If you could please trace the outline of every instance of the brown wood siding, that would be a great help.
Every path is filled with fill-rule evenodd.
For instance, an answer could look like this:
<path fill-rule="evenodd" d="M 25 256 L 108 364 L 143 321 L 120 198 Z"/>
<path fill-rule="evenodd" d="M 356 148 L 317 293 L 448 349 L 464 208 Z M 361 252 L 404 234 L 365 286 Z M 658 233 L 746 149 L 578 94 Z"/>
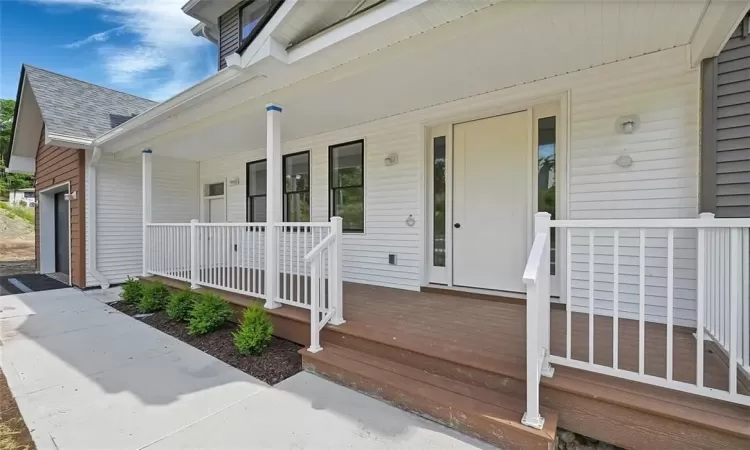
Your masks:
<path fill-rule="evenodd" d="M 747 18 L 733 34 L 718 57 L 705 61 L 703 65 L 703 103 L 702 210 L 713 212 L 719 217 L 750 217 L 750 38 L 747 34 L 747 23 L 750 19 Z"/>
<path fill-rule="evenodd" d="M 245 4 L 244 2 L 237 5 L 222 15 L 219 19 L 219 47 L 218 51 L 219 61 L 218 68 L 220 70 L 226 67 L 226 63 L 225 58 L 238 50 L 240 42 L 240 26 L 239 11 L 241 6 Z"/>
<path fill-rule="evenodd" d="M 72 284 L 81 288 L 85 287 L 86 278 L 85 257 L 86 253 L 85 244 L 85 150 L 44 145 L 44 129 L 41 134 L 38 150 L 36 156 L 36 167 L 35 180 L 36 198 L 40 200 L 40 191 L 66 182 L 70 182 L 70 192 L 77 192 L 77 198 L 70 201 L 70 241 L 71 263 L 70 267 Z M 38 206 L 35 226 L 36 234 L 36 264 L 38 270 L 40 266 L 39 223 L 40 216 Z"/>

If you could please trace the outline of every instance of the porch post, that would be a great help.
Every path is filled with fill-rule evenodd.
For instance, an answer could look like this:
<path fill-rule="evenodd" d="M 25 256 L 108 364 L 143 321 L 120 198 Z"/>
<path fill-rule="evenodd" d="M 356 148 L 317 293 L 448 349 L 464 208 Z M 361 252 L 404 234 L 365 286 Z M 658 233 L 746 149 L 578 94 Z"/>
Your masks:
<path fill-rule="evenodd" d="M 142 256 L 142 277 L 148 276 L 148 266 L 149 262 L 148 257 L 149 248 L 148 229 L 147 225 L 151 223 L 152 217 L 152 206 L 151 202 L 152 198 L 152 149 L 142 149 L 142 220 L 143 224 L 142 229 L 143 236 L 142 243 L 143 247 Z"/>
<path fill-rule="evenodd" d="M 266 214 L 266 269 L 265 292 L 266 297 L 265 308 L 272 309 L 281 306 L 276 302 L 279 277 L 277 261 L 278 253 L 276 224 L 282 221 L 282 199 L 280 194 L 281 180 L 281 151 L 280 116 L 283 108 L 269 103 L 266 107 L 267 115 L 267 145 L 266 149 L 267 157 L 266 161 L 267 173 L 266 202 L 267 209 Z"/>
<path fill-rule="evenodd" d="M 329 249 L 329 257 L 332 258 L 333 266 L 333 273 L 329 275 L 329 279 L 332 280 L 332 284 L 331 295 L 332 301 L 335 306 L 334 314 L 329 322 L 333 325 L 341 325 L 345 323 L 343 315 L 343 289 L 342 266 L 343 230 L 343 219 L 340 217 L 332 217 L 331 220 L 333 231 L 336 235 L 336 240 L 332 248 Z"/>

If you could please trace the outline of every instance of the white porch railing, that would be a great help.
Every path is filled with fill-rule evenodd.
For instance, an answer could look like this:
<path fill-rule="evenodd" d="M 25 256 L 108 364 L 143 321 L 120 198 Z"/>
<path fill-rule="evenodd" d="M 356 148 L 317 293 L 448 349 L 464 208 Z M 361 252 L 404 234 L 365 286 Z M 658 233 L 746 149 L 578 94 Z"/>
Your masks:
<path fill-rule="evenodd" d="M 311 333 L 314 338 L 311 350 L 320 351 L 319 332 L 327 324 L 344 324 L 343 313 L 341 259 L 342 246 L 342 218 L 334 217 L 331 222 L 311 223 L 277 223 L 273 225 L 275 232 L 274 249 L 276 263 L 267 270 L 267 223 L 200 223 L 195 219 L 191 223 L 171 224 L 152 223 L 145 226 L 145 250 L 144 255 L 145 273 L 161 276 L 191 283 L 193 289 L 203 286 L 265 299 L 270 291 L 277 292 L 275 302 L 311 310 Z M 269 282 L 276 283 L 276 290 L 266 289 Z"/>
<path fill-rule="evenodd" d="M 321 350 L 319 333 L 328 322 L 337 325 L 344 323 L 343 316 L 343 308 L 341 275 L 342 223 L 340 218 L 333 218 L 332 227 L 329 234 L 314 247 L 304 258 L 305 262 L 310 264 L 310 300 L 311 344 L 308 350 L 314 353 Z"/>
<path fill-rule="evenodd" d="M 539 412 L 539 384 L 543 375 L 552 376 L 551 364 L 562 365 L 750 406 L 750 397 L 738 391 L 738 374 L 746 373 L 750 359 L 750 308 L 748 231 L 750 219 L 715 219 L 712 214 L 703 214 L 697 219 L 637 220 L 551 220 L 547 213 L 538 213 L 535 219 L 535 238 L 524 274 L 527 291 L 527 410 L 522 423 L 541 429 L 544 421 Z M 566 248 L 563 298 L 565 302 L 565 347 L 563 356 L 551 354 L 550 337 L 550 235 L 559 227 Z M 694 328 L 696 340 L 694 373 L 689 377 L 675 378 L 675 326 Z M 707 386 L 704 377 L 704 339 L 711 339 L 727 356 L 726 389 Z M 664 372 L 647 369 L 647 323 L 649 328 L 649 359 L 663 357 Z M 627 335 L 619 328 L 627 326 L 637 331 L 627 344 L 636 346 L 631 364 L 625 356 Z M 575 327 L 580 338 L 580 329 L 587 328 L 587 345 L 575 352 L 572 344 Z M 609 328 L 600 326 L 603 317 L 606 323 L 611 323 L 611 347 L 602 351 Z M 655 333 L 661 335 L 663 339 L 653 338 Z"/>

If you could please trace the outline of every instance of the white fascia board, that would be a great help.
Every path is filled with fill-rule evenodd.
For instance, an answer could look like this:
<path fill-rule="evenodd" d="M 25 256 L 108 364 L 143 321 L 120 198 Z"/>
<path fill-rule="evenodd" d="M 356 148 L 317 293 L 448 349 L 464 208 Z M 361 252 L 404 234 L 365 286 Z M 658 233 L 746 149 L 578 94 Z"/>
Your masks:
<path fill-rule="evenodd" d="M 56 146 L 61 147 L 78 149 L 79 148 L 87 149 L 91 148 L 93 140 L 89 139 L 76 137 L 50 133 L 45 131 L 45 145 Z"/>
<path fill-rule="evenodd" d="M 288 63 L 291 64 L 304 58 L 327 48 L 348 38 L 395 17 L 423 4 L 430 0 L 392 0 L 354 17 L 316 35 L 304 41 L 288 50 Z"/>
<path fill-rule="evenodd" d="M 703 59 L 714 57 L 718 55 L 750 9 L 750 1 L 729 1 L 711 0 L 707 6 L 690 42 L 690 61 L 693 68 L 698 66 Z"/>
<path fill-rule="evenodd" d="M 35 174 L 35 158 L 13 155 L 11 155 L 8 166 L 7 171 L 10 173 L 16 173 Z"/>
<path fill-rule="evenodd" d="M 283 20 L 298 4 L 298 0 L 286 0 L 279 8 L 241 55 L 241 59 L 233 58 L 236 53 L 226 58 L 227 64 L 239 61 L 239 65 L 244 68 L 250 66 L 253 62 L 264 59 L 266 57 L 272 55 L 269 53 L 265 54 L 268 50 L 267 42 L 271 37 L 274 30 L 280 25 Z M 286 50 L 282 47 L 284 54 L 280 57 L 286 62 Z"/>
<path fill-rule="evenodd" d="M 143 113 L 127 121 L 121 125 L 98 137 L 91 144 L 91 146 L 101 146 L 117 136 L 144 126 L 169 114 L 173 114 L 177 113 L 190 102 L 231 80 L 237 77 L 241 72 L 237 66 L 229 66 L 201 82 L 193 86 L 165 101 L 155 106 Z"/>

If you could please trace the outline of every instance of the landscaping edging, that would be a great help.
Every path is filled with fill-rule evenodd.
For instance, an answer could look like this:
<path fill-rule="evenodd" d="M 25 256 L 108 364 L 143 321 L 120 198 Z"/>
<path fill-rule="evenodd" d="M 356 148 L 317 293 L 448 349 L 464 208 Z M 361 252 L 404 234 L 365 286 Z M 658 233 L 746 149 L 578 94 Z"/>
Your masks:
<path fill-rule="evenodd" d="M 136 318 L 139 313 L 136 306 L 122 301 L 109 304 L 115 309 L 178 339 L 244 372 L 269 384 L 273 385 L 302 371 L 301 357 L 298 352 L 302 346 L 274 336 L 264 351 L 258 356 L 244 356 L 239 354 L 233 343 L 232 332 L 236 330 L 237 324 L 229 321 L 217 330 L 201 336 L 189 335 L 185 323 L 172 320 L 162 311 Z"/>

